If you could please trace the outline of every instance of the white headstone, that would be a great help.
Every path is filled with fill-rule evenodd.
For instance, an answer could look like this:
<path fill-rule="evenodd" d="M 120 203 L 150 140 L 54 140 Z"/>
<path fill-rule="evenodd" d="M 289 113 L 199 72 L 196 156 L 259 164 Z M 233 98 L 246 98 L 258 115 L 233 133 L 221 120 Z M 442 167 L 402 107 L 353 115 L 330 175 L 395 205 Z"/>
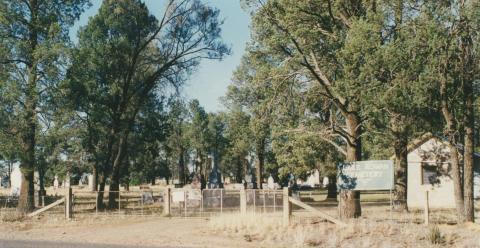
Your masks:
<path fill-rule="evenodd" d="M 245 176 L 245 180 L 243 180 L 247 183 L 252 183 L 252 175 L 249 174 Z"/>
<path fill-rule="evenodd" d="M 318 170 L 317 169 L 307 178 L 307 182 L 306 182 L 309 186 L 314 187 L 320 184 L 320 175 Z"/>
<path fill-rule="evenodd" d="M 329 185 L 329 181 L 328 177 L 324 177 L 323 180 L 323 186 L 326 187 L 327 187 L 328 183 Z"/>
<path fill-rule="evenodd" d="M 53 184 L 54 189 L 58 189 L 59 185 L 58 177 L 56 174 L 55 177 Z"/>
<path fill-rule="evenodd" d="M 22 181 L 22 175 L 21 171 L 19 167 L 15 167 L 12 172 L 11 175 L 11 195 L 17 196 L 21 193 L 20 192 Z"/>
<path fill-rule="evenodd" d="M 38 171 L 35 171 L 34 174 L 34 185 L 35 191 L 38 191 L 40 188 L 40 177 Z"/>
<path fill-rule="evenodd" d="M 71 186 L 70 181 L 70 174 L 68 173 L 67 172 L 66 177 L 64 181 L 64 186 L 65 188 L 69 188 Z"/>
<path fill-rule="evenodd" d="M 88 187 L 90 191 L 95 191 L 94 178 L 92 174 L 89 174 L 88 177 Z"/>
<path fill-rule="evenodd" d="M 275 189 L 275 182 L 273 177 L 271 176 L 269 176 L 269 178 L 267 180 L 268 189 Z"/>

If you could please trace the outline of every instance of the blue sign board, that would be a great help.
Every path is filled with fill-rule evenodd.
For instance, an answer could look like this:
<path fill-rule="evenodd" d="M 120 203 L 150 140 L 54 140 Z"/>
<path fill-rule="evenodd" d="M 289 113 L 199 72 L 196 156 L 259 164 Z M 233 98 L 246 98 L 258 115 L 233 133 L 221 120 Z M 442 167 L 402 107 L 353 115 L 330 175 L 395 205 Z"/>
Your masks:
<path fill-rule="evenodd" d="M 394 187 L 394 165 L 392 160 L 373 160 L 371 161 L 359 161 L 346 163 L 342 163 L 337 166 L 338 177 L 337 181 L 337 185 L 340 190 L 392 190 Z"/>

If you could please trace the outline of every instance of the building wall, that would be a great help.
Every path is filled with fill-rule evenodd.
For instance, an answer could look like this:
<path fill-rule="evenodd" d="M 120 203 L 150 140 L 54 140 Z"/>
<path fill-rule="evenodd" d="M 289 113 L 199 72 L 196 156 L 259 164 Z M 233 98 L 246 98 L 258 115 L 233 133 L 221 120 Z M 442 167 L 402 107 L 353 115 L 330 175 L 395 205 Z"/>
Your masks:
<path fill-rule="evenodd" d="M 451 176 L 451 168 L 449 164 L 449 150 L 446 142 L 443 142 L 436 138 L 432 138 L 408 154 L 408 178 L 407 201 L 408 208 L 423 208 L 425 201 L 425 192 L 429 190 L 429 205 L 433 208 L 454 208 L 455 206 L 453 183 Z M 438 177 L 438 183 L 432 184 L 422 184 L 422 163 L 434 164 L 442 166 L 442 175 Z M 480 161 L 477 156 L 475 164 L 475 176 L 474 180 L 475 190 L 475 197 L 480 197 Z"/>

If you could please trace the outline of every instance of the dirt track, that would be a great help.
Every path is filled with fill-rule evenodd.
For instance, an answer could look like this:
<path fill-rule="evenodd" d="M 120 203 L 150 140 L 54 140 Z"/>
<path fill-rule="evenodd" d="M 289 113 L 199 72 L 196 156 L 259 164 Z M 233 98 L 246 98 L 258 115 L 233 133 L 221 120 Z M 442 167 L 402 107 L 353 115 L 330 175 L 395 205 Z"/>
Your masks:
<path fill-rule="evenodd" d="M 191 219 L 175 218 L 158 218 L 150 219 L 143 217 L 111 218 L 75 221 L 64 223 L 62 221 L 42 223 L 42 219 L 21 223 L 3 223 L 0 227 L 0 247 L 29 247 L 32 241 L 43 241 L 38 244 L 45 244 L 47 248 L 55 244 L 55 247 L 82 247 L 77 245 L 81 244 L 88 247 L 105 247 L 93 244 L 115 245 L 111 247 L 208 247 L 258 247 L 259 244 L 250 243 L 238 237 L 233 236 L 229 237 L 212 233 L 207 226 L 207 220 L 198 218 Z"/>

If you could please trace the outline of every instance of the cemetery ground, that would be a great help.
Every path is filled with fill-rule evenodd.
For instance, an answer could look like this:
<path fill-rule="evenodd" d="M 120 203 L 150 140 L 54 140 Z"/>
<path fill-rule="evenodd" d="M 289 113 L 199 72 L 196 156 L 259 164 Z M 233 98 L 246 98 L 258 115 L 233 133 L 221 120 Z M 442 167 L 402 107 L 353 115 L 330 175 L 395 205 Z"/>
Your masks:
<path fill-rule="evenodd" d="M 15 218 L 13 212 L 2 211 L 0 230 L 0 247 L 58 247 L 122 247 L 480 247 L 480 225 L 476 224 L 457 225 L 453 221 L 453 210 L 431 210 L 431 225 L 427 227 L 423 223 L 423 211 L 414 209 L 408 213 L 391 212 L 388 205 L 382 203 L 388 200 L 388 194 L 377 192 L 362 196 L 362 218 L 348 221 L 346 226 L 339 226 L 329 223 L 307 211 L 294 208 L 291 225 L 287 227 L 283 226 L 281 213 L 248 213 L 244 215 L 235 212 L 203 217 L 163 217 L 157 214 L 144 215 L 110 214 L 77 214 L 73 220 L 66 221 L 62 212 L 47 212 L 32 218 Z M 302 192 L 301 198 L 310 205 L 335 217 L 336 202 L 324 202 L 325 192 Z"/>

